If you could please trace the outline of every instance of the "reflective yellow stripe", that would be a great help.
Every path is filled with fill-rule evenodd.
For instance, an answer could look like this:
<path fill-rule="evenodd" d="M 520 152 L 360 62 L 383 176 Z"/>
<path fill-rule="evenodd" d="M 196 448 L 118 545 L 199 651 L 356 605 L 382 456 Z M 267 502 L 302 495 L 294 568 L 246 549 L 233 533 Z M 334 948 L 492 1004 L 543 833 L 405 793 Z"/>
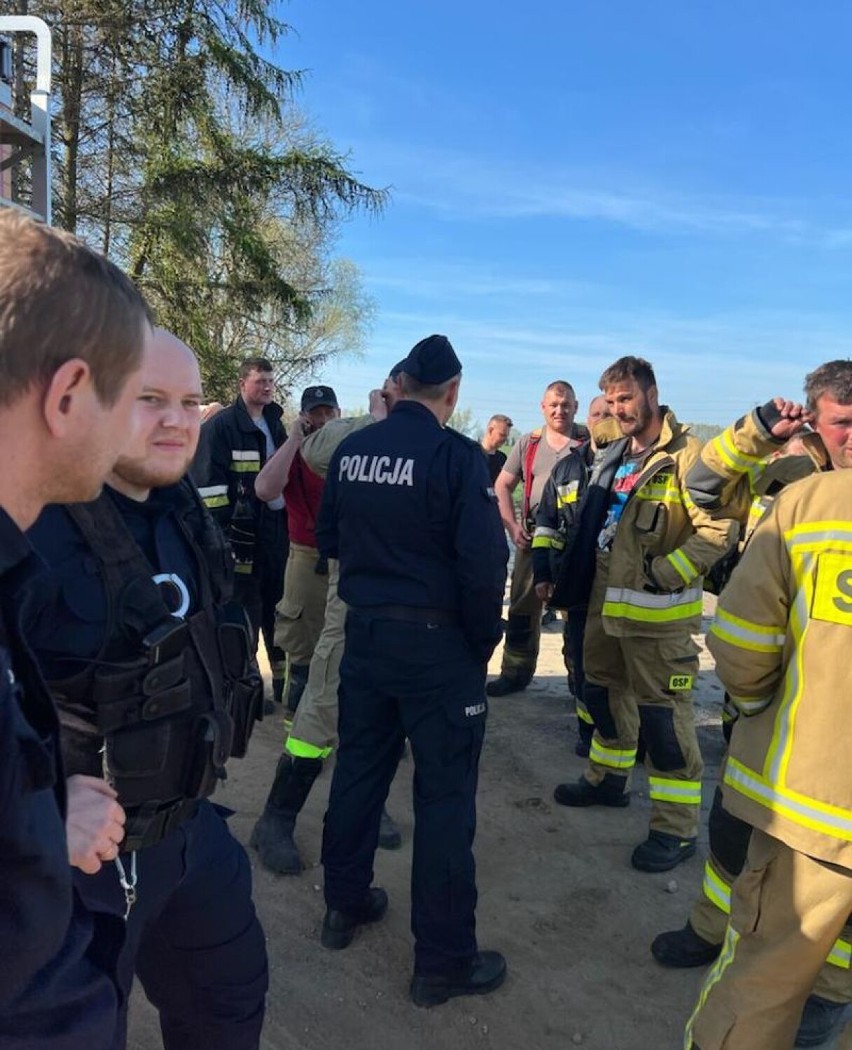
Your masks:
<path fill-rule="evenodd" d="M 706 898 L 726 915 L 730 915 L 731 907 L 731 888 L 712 866 L 708 860 L 704 866 L 703 891 Z"/>
<path fill-rule="evenodd" d="M 702 611 L 701 592 L 693 589 L 676 594 L 654 594 L 639 592 L 626 588 L 607 588 L 602 611 L 603 616 L 628 619 L 640 622 L 661 623 L 689 619 L 700 615 Z"/>
<path fill-rule="evenodd" d="M 534 548 L 539 548 L 561 550 L 565 548 L 565 538 L 558 530 L 543 526 L 537 526 L 534 533 L 531 545 Z"/>
<path fill-rule="evenodd" d="M 256 473 L 260 471 L 260 464 L 259 459 L 255 461 L 232 461 L 230 468 L 233 471 L 239 473 Z"/>
<path fill-rule="evenodd" d="M 725 938 L 720 954 L 708 973 L 701 991 L 695 1008 L 687 1023 L 684 1038 L 684 1050 L 693 1050 L 693 1028 L 698 1014 L 704 1005 L 710 993 L 734 959 L 736 949 L 740 936 L 729 924 L 726 929 Z"/>
<path fill-rule="evenodd" d="M 251 574 L 253 569 L 252 563 L 237 562 L 234 566 L 234 572 L 242 574 Z"/>
<path fill-rule="evenodd" d="M 585 723 L 594 726 L 594 721 L 585 704 L 582 700 L 578 699 L 576 701 L 576 711 L 578 718 Z"/>
<path fill-rule="evenodd" d="M 684 581 L 684 583 L 689 583 L 699 575 L 699 571 L 682 550 L 678 549 L 665 556 Z"/>
<path fill-rule="evenodd" d="M 852 967 L 852 943 L 839 939 L 837 939 L 826 960 L 830 964 L 845 969 Z"/>
<path fill-rule="evenodd" d="M 740 473 L 749 472 L 760 466 L 763 457 L 742 452 L 736 447 L 732 439 L 731 428 L 729 428 L 710 442 L 710 446 L 719 456 L 726 465 Z"/>
<path fill-rule="evenodd" d="M 782 651 L 786 638 L 785 627 L 755 623 L 734 615 L 719 605 L 709 632 L 729 644 L 739 648 L 755 652 L 774 653 Z"/>
<path fill-rule="evenodd" d="M 579 482 L 575 480 L 565 485 L 557 486 L 557 507 L 564 507 L 576 503 L 578 499 Z"/>
<path fill-rule="evenodd" d="M 285 750 L 295 757 L 318 759 L 324 759 L 330 755 L 333 749 L 329 747 L 320 748 L 307 742 L 296 739 L 289 735 L 285 744 Z"/>
<path fill-rule="evenodd" d="M 590 760 L 604 766 L 620 770 L 630 769 L 635 765 L 636 757 L 636 749 L 619 750 L 609 748 L 600 743 L 596 734 L 593 738 L 590 750 Z"/>
<path fill-rule="evenodd" d="M 852 811 L 824 803 L 788 788 L 777 782 L 752 770 L 729 755 L 725 768 L 724 783 L 734 790 L 799 825 L 844 841 L 852 841 Z"/>
<path fill-rule="evenodd" d="M 634 492 L 634 496 L 639 499 L 658 502 L 668 505 L 682 505 L 683 499 L 681 491 L 674 474 L 666 472 L 653 475 L 647 482 Z"/>
<path fill-rule="evenodd" d="M 701 782 L 672 779 L 667 779 L 649 776 L 649 797 L 653 800 L 680 804 L 701 805 Z"/>
<path fill-rule="evenodd" d="M 229 505 L 229 500 L 226 494 L 222 496 L 203 497 L 203 503 L 208 509 L 212 509 Z"/>

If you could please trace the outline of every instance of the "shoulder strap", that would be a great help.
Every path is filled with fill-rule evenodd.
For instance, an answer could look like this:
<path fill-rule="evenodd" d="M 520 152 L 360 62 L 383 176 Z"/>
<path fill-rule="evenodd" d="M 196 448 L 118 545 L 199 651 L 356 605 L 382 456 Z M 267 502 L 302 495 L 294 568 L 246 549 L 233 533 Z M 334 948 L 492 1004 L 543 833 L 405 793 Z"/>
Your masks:
<path fill-rule="evenodd" d="M 543 432 L 539 429 L 531 433 L 526 450 L 523 469 L 524 485 L 522 520 L 526 521 L 529 516 L 533 481 L 533 464 L 538 445 Z"/>

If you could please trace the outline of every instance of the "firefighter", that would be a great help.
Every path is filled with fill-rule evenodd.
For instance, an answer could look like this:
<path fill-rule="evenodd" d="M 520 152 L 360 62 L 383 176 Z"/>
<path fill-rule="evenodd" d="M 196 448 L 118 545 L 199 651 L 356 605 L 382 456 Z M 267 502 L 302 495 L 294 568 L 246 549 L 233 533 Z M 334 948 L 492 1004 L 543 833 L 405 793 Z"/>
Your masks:
<path fill-rule="evenodd" d="M 589 441 L 578 446 L 571 455 L 556 464 L 544 488 L 536 517 L 536 525 L 532 540 L 533 571 L 536 594 L 542 601 L 554 607 L 560 607 L 553 599 L 553 581 L 559 577 L 559 566 L 565 555 L 568 538 L 574 539 L 575 517 L 583 495 L 597 447 L 595 427 L 610 417 L 605 398 L 600 394 L 591 400 L 586 424 L 592 436 Z M 563 653 L 568 675 L 569 692 L 575 699 L 578 722 L 578 737 L 574 752 L 581 757 L 588 757 L 594 726 L 582 697 L 584 678 L 582 651 L 586 609 L 581 605 L 567 610 L 563 635 Z"/>
<path fill-rule="evenodd" d="M 255 1050 L 259 1046 L 268 977 L 265 940 L 251 900 L 251 870 L 246 851 L 228 830 L 225 811 L 209 800 L 232 754 L 244 753 L 263 689 L 253 664 L 250 636 L 242 606 L 230 604 L 233 558 L 224 539 L 185 474 L 196 448 L 200 424 L 201 383 L 195 354 L 172 335 L 157 328 L 144 371 L 144 384 L 137 402 L 134 436 L 116 463 L 98 500 L 84 505 L 48 507 L 30 531 L 31 540 L 48 567 L 21 600 L 21 623 L 60 708 L 63 756 L 68 773 L 107 779 L 128 815 L 120 855 L 94 874 L 75 872 L 75 886 L 90 913 L 115 917 L 122 931 L 111 946 L 120 992 L 119 1024 L 113 1041 L 97 1045 L 119 1050 L 125 1045 L 127 1006 L 135 973 L 158 1012 L 166 1050 Z"/>
<path fill-rule="evenodd" d="M 337 742 L 339 667 L 343 649 L 346 607 L 338 595 L 339 564 L 336 558 L 328 557 L 328 584 L 323 627 L 312 656 L 305 689 L 294 716 L 264 809 L 252 832 L 251 845 L 257 849 L 263 866 L 276 874 L 300 874 L 304 867 L 294 838 L 296 821 L 324 764 Z M 394 366 L 382 390 L 370 391 L 370 413 L 360 417 L 332 420 L 306 437 L 301 446 L 301 454 L 309 470 L 324 480 L 332 454 L 346 437 L 383 418 L 399 397 L 397 377 L 401 366 Z M 381 848 L 396 849 L 401 846 L 401 834 L 387 811 L 383 808 L 378 843 Z"/>
<path fill-rule="evenodd" d="M 841 760 L 852 745 L 852 725 L 847 716 L 844 682 L 852 636 L 852 475 L 844 469 L 813 475 L 781 491 L 755 534 L 721 599 L 707 640 L 720 678 L 740 709 L 723 775 L 723 799 L 726 810 L 753 828 L 746 863 L 733 888 L 730 919 L 720 956 L 708 974 L 686 1033 L 685 1046 L 713 1050 L 776 1050 L 792 1046 L 803 1007 L 824 962 L 846 925 L 852 908 L 852 783 Z M 839 461 L 852 463 L 852 411 L 833 413 L 830 426 Z"/>
<path fill-rule="evenodd" d="M 263 503 L 255 494 L 256 478 L 265 463 L 286 440 L 287 434 L 281 422 L 282 407 L 274 401 L 275 385 L 272 363 L 262 357 L 249 357 L 241 363 L 239 371 L 239 393 L 231 405 L 212 414 L 204 424 L 192 472 L 205 504 L 228 538 L 235 556 L 235 598 L 243 604 L 252 624 L 255 647 L 262 636 L 272 675 L 273 699 L 281 701 L 286 674 L 285 653 L 274 643 L 276 607 L 282 596 L 288 544 L 287 517 L 282 497 Z"/>
<path fill-rule="evenodd" d="M 546 388 L 541 404 L 545 425 L 521 437 L 514 446 L 494 485 L 503 522 L 515 547 L 515 558 L 511 577 L 510 602 L 500 675 L 486 686 L 488 696 L 503 696 L 525 689 L 534 676 L 540 642 L 542 602 L 535 590 L 530 545 L 535 526 L 535 516 L 544 486 L 556 463 L 567 456 L 589 436 L 586 428 L 574 424 L 577 402 L 572 386 L 564 380 L 556 380 Z M 520 481 L 523 487 L 520 521 L 516 515 L 512 494 Z"/>
<path fill-rule="evenodd" d="M 102 951 L 101 936 L 114 937 L 116 924 L 89 914 L 73 887 L 71 863 L 93 871 L 116 856 L 125 816 L 110 789 L 93 790 L 89 778 L 66 778 L 60 754 L 58 715 L 20 624 L 20 594 L 37 579 L 42 567 L 24 533 L 48 502 L 95 499 L 122 445 L 141 386 L 141 367 L 151 339 L 149 310 L 131 281 L 112 264 L 66 233 L 52 230 L 8 209 L 0 214 L 0 441 L 5 452 L 0 482 L 0 824 L 0 1045 L 11 1050 L 67 1050 L 110 1046 L 115 1031 L 118 1003 L 109 956 Z M 83 838 L 65 824 L 68 802 L 76 794 L 84 817 Z"/>
<path fill-rule="evenodd" d="M 774 497 L 788 484 L 817 472 L 847 467 L 844 449 L 835 436 L 836 420 L 852 411 L 852 362 L 843 360 L 825 363 L 805 378 L 806 409 L 779 397 L 743 417 L 706 445 L 688 480 L 694 498 L 708 507 L 719 501 L 730 482 L 738 482 L 744 496 L 743 511 L 749 506 L 745 534 L 746 542 Z M 703 965 L 714 960 L 721 949 L 730 908 L 732 884 L 745 863 L 751 827 L 723 807 L 721 789 L 716 789 L 709 819 L 710 855 L 705 863 L 702 889 L 683 928 L 658 934 L 651 946 L 652 955 L 663 965 L 677 968 Z M 796 1046 L 818 1046 L 827 1041 L 840 1023 L 852 989 L 850 978 L 852 938 L 846 930 L 829 953 L 803 1011 Z M 727 694 L 723 725 L 728 739 L 738 710 Z M 779 442 L 796 443 L 796 454 L 779 457 Z M 801 429 L 809 419 L 814 432 Z"/>
<path fill-rule="evenodd" d="M 290 541 L 284 580 L 283 595 L 276 610 L 275 645 L 287 658 L 285 696 L 289 719 L 295 713 L 306 684 L 312 655 L 322 628 L 327 589 L 327 561 L 320 557 L 316 545 L 315 526 L 324 484 L 323 479 L 308 468 L 299 450 L 306 436 L 320 429 L 329 421 L 339 417 L 340 411 L 334 390 L 328 386 L 313 386 L 304 389 L 300 403 L 300 414 L 293 424 L 289 437 L 261 469 L 255 483 L 256 496 L 268 505 L 283 500 L 287 509 Z"/>
<path fill-rule="evenodd" d="M 387 893 L 371 883 L 380 814 L 407 735 L 414 763 L 414 842 L 411 903 L 416 962 L 409 994 L 418 1006 L 436 1006 L 455 996 L 488 993 L 502 984 L 507 966 L 500 952 L 479 951 L 475 931 L 476 884 L 473 851 L 477 775 L 487 712 L 485 668 L 501 633 L 500 616 L 508 551 L 480 446 L 445 426 L 457 402 L 461 366 L 447 337 L 434 335 L 414 346 L 401 370 L 403 396 L 386 420 L 349 437 L 336 451 L 330 463 L 318 535 L 323 548 L 340 556 L 340 596 L 348 606 L 345 647 L 340 669 L 339 747 L 323 837 L 326 911 L 321 938 L 324 946 L 337 951 L 349 945 L 359 925 L 380 920 L 388 907 Z"/>
<path fill-rule="evenodd" d="M 620 358 L 601 375 L 600 387 L 624 437 L 610 444 L 594 468 L 580 511 L 570 557 L 564 560 L 558 587 L 569 607 L 588 601 L 584 652 L 585 674 L 584 699 L 595 725 L 588 767 L 577 783 L 558 785 L 554 799 L 565 806 L 627 806 L 630 773 L 635 762 L 640 729 L 647 748 L 646 759 L 652 807 L 648 838 L 634 849 L 631 861 L 636 870 L 667 871 L 694 853 L 701 794 L 702 761 L 696 735 L 690 692 L 698 669 L 698 648 L 691 636 L 700 629 L 703 575 L 726 551 L 736 539 L 737 523 L 720 515 L 712 517 L 695 506 L 686 489 L 686 476 L 701 446 L 659 401 L 653 368 L 641 357 Z"/>

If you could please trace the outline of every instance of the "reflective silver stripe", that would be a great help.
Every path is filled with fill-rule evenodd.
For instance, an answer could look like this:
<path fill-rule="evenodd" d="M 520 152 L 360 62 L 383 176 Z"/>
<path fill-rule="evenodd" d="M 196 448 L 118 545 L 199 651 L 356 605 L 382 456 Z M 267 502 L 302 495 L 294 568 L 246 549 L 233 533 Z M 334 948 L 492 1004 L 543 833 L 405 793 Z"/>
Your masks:
<path fill-rule="evenodd" d="M 257 451 L 231 450 L 231 455 L 233 461 L 258 461 L 260 458 L 260 453 Z"/>
<path fill-rule="evenodd" d="M 738 761 L 729 756 L 724 775 L 724 782 L 734 789 L 803 826 L 846 840 L 852 840 L 852 811 L 829 806 L 797 793 L 777 788 Z"/>
<path fill-rule="evenodd" d="M 752 716 L 759 713 L 767 708 L 772 701 L 772 697 L 758 698 L 746 698 L 728 694 L 736 709 L 740 713 L 746 716 Z"/>
<path fill-rule="evenodd" d="M 704 867 L 703 889 L 704 895 L 724 914 L 729 915 L 731 910 L 731 888 L 712 867 L 708 860 Z"/>
<path fill-rule="evenodd" d="M 701 805 L 701 781 L 693 781 L 665 779 L 649 776 L 649 797 L 653 800 L 674 803 L 694 805 Z"/>
<path fill-rule="evenodd" d="M 694 588 L 671 594 L 654 594 L 649 592 L 637 591 L 628 588 L 608 587 L 605 593 L 605 602 L 623 603 L 643 608 L 654 609 L 662 609 L 684 605 L 689 605 L 702 599 L 702 589 Z"/>
<path fill-rule="evenodd" d="M 215 486 L 199 487 L 198 491 L 202 499 L 222 495 L 226 495 L 228 490 L 226 485 L 217 485 Z"/>
<path fill-rule="evenodd" d="M 783 628 L 773 625 L 765 625 L 753 623 L 730 613 L 722 607 L 718 607 L 710 631 L 722 640 L 736 646 L 759 652 L 781 652 L 787 637 Z"/>
<path fill-rule="evenodd" d="M 630 769 L 635 765 L 636 757 L 636 749 L 620 750 L 608 748 L 601 744 L 595 735 L 592 741 L 590 752 L 590 760 L 600 765 L 621 770 Z"/>
<path fill-rule="evenodd" d="M 852 968 L 852 943 L 838 938 L 827 957 L 826 961 L 830 964 L 844 969 L 848 969 Z"/>

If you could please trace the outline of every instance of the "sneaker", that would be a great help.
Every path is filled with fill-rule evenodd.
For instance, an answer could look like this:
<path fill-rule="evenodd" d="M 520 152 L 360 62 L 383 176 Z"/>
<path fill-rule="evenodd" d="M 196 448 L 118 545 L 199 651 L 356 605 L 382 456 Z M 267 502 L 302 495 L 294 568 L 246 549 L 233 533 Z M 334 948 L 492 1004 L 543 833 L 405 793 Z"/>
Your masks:
<path fill-rule="evenodd" d="M 486 685 L 486 695 L 493 697 L 499 697 L 525 690 L 530 680 L 517 679 L 501 674 L 498 678 Z"/>
<path fill-rule="evenodd" d="M 372 887 L 368 891 L 363 903 L 357 910 L 344 912 L 336 909 L 328 909 L 324 919 L 321 934 L 321 942 L 324 947 L 331 950 L 340 950 L 346 948 L 351 942 L 358 926 L 379 921 L 386 913 L 388 905 L 388 897 L 384 888 Z"/>
<path fill-rule="evenodd" d="M 594 805 L 601 805 L 619 808 L 628 806 L 630 801 L 629 792 L 614 790 L 612 786 L 608 784 L 593 785 L 582 775 L 577 782 L 559 784 L 554 791 L 554 800 L 561 805 L 572 807 L 582 807 Z"/>
<path fill-rule="evenodd" d="M 682 929 L 664 932 L 658 935 L 651 944 L 651 952 L 656 961 L 664 966 L 674 968 L 690 968 L 708 964 L 717 958 L 721 949 L 721 944 L 714 944 L 705 940 L 696 933 L 688 921 Z"/>
<path fill-rule="evenodd" d="M 410 988 L 410 996 L 415 1005 L 423 1007 L 431 1007 L 445 1003 L 451 998 L 462 996 L 487 994 L 498 988 L 504 981 L 506 974 L 506 961 L 501 953 L 494 951 L 480 951 L 474 958 L 468 967 L 451 975 L 414 975 Z"/>
<path fill-rule="evenodd" d="M 806 1000 L 795 1041 L 795 1047 L 811 1047 L 823 1045 L 839 1029 L 847 1003 L 837 1003 L 813 994 Z"/>
<path fill-rule="evenodd" d="M 696 853 L 696 838 L 684 838 L 659 831 L 651 830 L 646 841 L 635 848 L 631 858 L 632 865 L 635 869 L 646 872 L 664 872 L 673 868 Z"/>

